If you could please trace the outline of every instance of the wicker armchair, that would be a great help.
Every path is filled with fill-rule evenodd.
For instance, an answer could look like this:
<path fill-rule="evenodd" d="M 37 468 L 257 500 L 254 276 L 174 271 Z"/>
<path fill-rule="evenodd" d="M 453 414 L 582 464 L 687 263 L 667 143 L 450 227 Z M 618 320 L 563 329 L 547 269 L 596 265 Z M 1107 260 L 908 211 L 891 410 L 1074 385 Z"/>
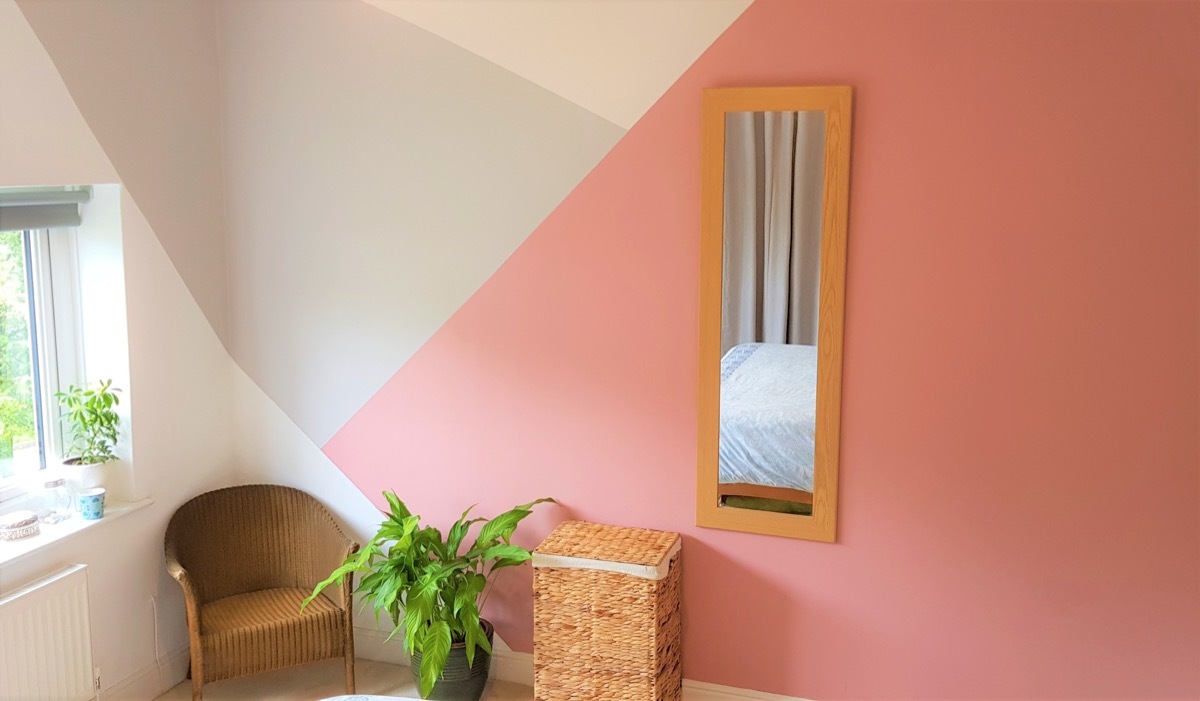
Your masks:
<path fill-rule="evenodd" d="M 344 535 L 327 510 L 311 496 L 299 490 L 275 485 L 251 485 L 222 489 L 197 496 L 178 508 L 166 530 L 165 547 L 167 570 L 183 587 L 190 641 L 193 700 L 199 701 L 205 683 L 344 655 L 347 693 L 355 693 L 351 593 L 349 579 L 340 587 L 330 587 L 302 612 L 299 607 L 315 586 L 359 546 Z"/>

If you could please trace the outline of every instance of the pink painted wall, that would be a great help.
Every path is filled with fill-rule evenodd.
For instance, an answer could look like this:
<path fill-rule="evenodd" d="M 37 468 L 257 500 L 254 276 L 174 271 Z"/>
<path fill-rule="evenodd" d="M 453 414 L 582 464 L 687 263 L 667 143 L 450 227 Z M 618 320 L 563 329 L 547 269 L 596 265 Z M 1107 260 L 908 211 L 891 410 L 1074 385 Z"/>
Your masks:
<path fill-rule="evenodd" d="M 368 495 L 393 487 L 424 515 L 447 524 L 471 501 L 492 513 L 535 496 L 556 495 L 567 507 L 532 518 L 522 542 L 532 545 L 563 516 L 678 530 L 685 534 L 685 674 L 689 678 L 813 698 L 1200 697 L 1200 485 L 1197 390 L 1200 191 L 1200 4 L 1120 3 L 807 2 L 759 0 L 679 81 L 494 276 L 324 448 Z M 695 528 L 693 524 L 700 88 L 712 86 L 847 83 L 857 90 L 852 174 L 840 541 L 831 545 Z M 511 573 L 488 612 L 516 649 L 531 649 L 529 572 Z"/>

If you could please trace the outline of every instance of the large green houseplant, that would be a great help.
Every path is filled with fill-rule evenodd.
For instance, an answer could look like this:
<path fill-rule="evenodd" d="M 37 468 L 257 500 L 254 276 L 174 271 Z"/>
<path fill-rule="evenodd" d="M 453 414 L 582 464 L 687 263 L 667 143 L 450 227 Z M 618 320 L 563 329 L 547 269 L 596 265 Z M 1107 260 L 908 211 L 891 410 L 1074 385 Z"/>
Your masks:
<path fill-rule="evenodd" d="M 67 445 L 63 448 L 69 456 L 63 463 L 71 471 L 76 488 L 98 486 L 100 479 L 98 467 L 117 458 L 114 451 L 119 437 L 120 417 L 114 408 L 120 404 L 117 388 L 112 387 L 112 380 L 103 380 L 91 387 L 69 386 L 67 390 L 55 393 L 62 410 L 62 419 L 66 433 Z"/>
<path fill-rule="evenodd" d="M 403 629 L 405 650 L 413 657 L 412 671 L 423 698 L 463 699 L 478 700 L 486 683 L 491 651 L 491 625 L 479 615 L 490 586 L 499 570 L 524 563 L 533 557 L 529 551 L 510 542 L 518 523 L 530 514 L 534 505 L 555 500 L 546 498 L 521 505 L 492 519 L 468 518 L 473 507 L 466 510 L 445 535 L 432 526 L 421 526 L 420 521 L 392 491 L 383 492 L 390 508 L 373 539 L 359 552 L 351 556 L 314 590 L 304 603 L 305 607 L 329 586 L 356 572 L 362 575 L 356 593 L 363 597 L 363 606 L 372 605 L 377 619 L 383 614 L 389 616 L 394 627 L 389 639 Z M 438 683 L 449 660 L 472 675 L 460 684 Z M 474 540 L 468 540 L 469 530 L 478 523 L 482 523 Z M 475 664 L 478 655 L 485 655 L 479 666 Z"/>

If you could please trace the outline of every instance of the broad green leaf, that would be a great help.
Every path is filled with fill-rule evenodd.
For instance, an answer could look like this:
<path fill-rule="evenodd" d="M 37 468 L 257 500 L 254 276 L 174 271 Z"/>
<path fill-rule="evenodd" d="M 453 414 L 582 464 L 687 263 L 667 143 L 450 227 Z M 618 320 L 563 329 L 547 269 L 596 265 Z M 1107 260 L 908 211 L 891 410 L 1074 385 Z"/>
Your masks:
<path fill-rule="evenodd" d="M 384 580 L 388 578 L 388 572 L 381 570 L 367 575 L 361 578 L 356 593 L 364 593 L 373 592 Z"/>
<path fill-rule="evenodd" d="M 402 556 L 410 550 L 412 546 L 412 536 L 410 532 L 402 535 L 394 541 L 388 551 L 390 557 L 397 557 Z M 394 550 L 395 555 L 391 555 Z"/>
<path fill-rule="evenodd" d="M 520 563 L 531 559 L 532 555 L 528 550 L 516 545 L 501 544 L 490 547 L 482 553 L 482 557 L 486 560 L 511 560 Z"/>
<path fill-rule="evenodd" d="M 493 649 L 488 641 L 477 611 L 472 608 L 464 611 L 463 618 L 465 629 L 466 652 L 469 664 L 473 666 L 477 647 L 490 654 Z"/>
<path fill-rule="evenodd" d="M 409 538 L 416 529 L 418 524 L 418 517 L 409 516 L 398 521 L 390 519 L 383 522 L 380 527 L 377 536 L 385 540 L 397 541 L 398 543 L 407 539 L 411 542 Z M 393 545 L 395 547 L 407 548 L 409 544 L 405 543 L 404 545 Z"/>
<path fill-rule="evenodd" d="M 487 522 L 480 530 L 473 550 L 483 551 L 494 544 L 500 539 L 507 540 L 515 530 L 520 521 L 530 514 L 528 510 L 515 509 L 504 513 Z"/>
<path fill-rule="evenodd" d="M 412 598 L 411 605 L 427 606 L 427 610 L 431 612 L 437 601 L 441 585 L 444 579 L 436 570 L 428 572 L 423 572 L 414 585 L 410 594 Z"/>
<path fill-rule="evenodd" d="M 346 563 L 337 568 L 326 579 L 321 581 L 314 589 L 311 595 L 304 600 L 301 605 L 301 612 L 326 588 L 335 582 L 340 582 L 342 578 L 351 572 L 357 569 L 357 565 L 353 563 Z"/>
<path fill-rule="evenodd" d="M 422 654 L 420 674 L 420 689 L 422 698 L 427 698 L 430 694 L 437 679 L 441 677 L 451 648 L 451 633 L 450 628 L 444 621 L 437 621 L 428 628 L 422 644 Z"/>
<path fill-rule="evenodd" d="M 398 518 L 408 518 L 411 514 L 407 507 L 399 499 L 394 492 L 384 490 L 383 494 L 389 505 L 392 515 Z"/>
<path fill-rule="evenodd" d="M 439 580 L 465 570 L 469 567 L 469 562 L 464 558 L 458 558 L 444 562 L 436 561 L 424 567 L 422 571 L 435 577 Z"/>
<path fill-rule="evenodd" d="M 466 577 L 468 581 L 468 587 L 472 597 L 476 596 L 481 593 L 486 586 L 487 581 L 487 577 L 483 575 L 474 573 L 468 573 Z"/>
<path fill-rule="evenodd" d="M 383 581 L 374 591 L 372 596 L 376 601 L 379 608 L 386 608 L 391 606 L 396 600 L 399 594 L 403 581 L 402 577 L 392 576 Z"/>
<path fill-rule="evenodd" d="M 364 567 L 373 556 L 381 554 L 381 550 L 378 544 L 374 540 L 365 547 L 360 550 L 357 554 L 353 554 L 347 558 L 347 563 L 354 562 L 355 569 Z"/>
<path fill-rule="evenodd" d="M 427 526 L 418 532 L 416 539 L 419 544 L 423 547 L 425 552 L 431 552 L 437 556 L 439 560 L 445 560 L 450 559 L 447 553 L 445 544 L 440 531 L 434 527 Z"/>
<path fill-rule="evenodd" d="M 473 666 L 476 649 L 482 631 L 480 627 L 478 611 L 472 606 L 464 609 L 460 615 L 464 625 L 465 650 L 469 665 Z"/>
<path fill-rule="evenodd" d="M 514 510 L 522 510 L 527 511 L 531 510 L 533 506 L 543 503 L 548 503 L 559 504 L 554 498 L 545 497 L 547 498 L 540 498 L 528 503 L 520 505 L 514 508 Z"/>
<path fill-rule="evenodd" d="M 520 565 L 528 560 L 522 559 L 518 560 L 512 559 L 500 559 L 493 562 L 491 569 L 489 571 L 489 576 L 493 573 L 500 569 L 513 566 Z"/>
<path fill-rule="evenodd" d="M 534 505 L 547 502 L 556 503 L 552 498 L 543 498 L 517 507 L 494 518 L 483 526 L 477 538 L 475 547 L 482 550 L 493 544 L 495 540 L 500 539 L 508 543 L 519 522 L 531 513 L 531 509 Z"/>
<path fill-rule="evenodd" d="M 463 609 L 469 605 L 474 605 L 478 596 L 483 590 L 486 585 L 486 577 L 472 573 L 468 573 L 464 586 L 456 591 L 454 600 L 453 613 L 457 616 Z"/>
<path fill-rule="evenodd" d="M 467 516 L 474 506 L 465 510 L 457 522 L 453 525 L 448 534 L 447 539 L 447 553 L 452 556 L 456 556 L 466 535 L 473 524 L 488 520 L 483 518 L 478 518 L 467 520 Z"/>
<path fill-rule="evenodd" d="M 399 631 L 403 629 L 407 631 L 407 628 L 399 625 L 394 625 L 393 629 L 385 639 L 385 643 L 389 642 Z"/>
<path fill-rule="evenodd" d="M 404 618 L 404 623 L 405 635 L 404 642 L 405 650 L 410 654 L 417 648 L 415 648 L 425 622 L 425 618 L 422 612 L 417 608 L 411 606 L 407 608 Z"/>
<path fill-rule="evenodd" d="M 475 627 L 467 627 L 465 633 L 465 651 L 469 667 L 473 667 L 478 641 L 480 635 L 475 632 Z"/>

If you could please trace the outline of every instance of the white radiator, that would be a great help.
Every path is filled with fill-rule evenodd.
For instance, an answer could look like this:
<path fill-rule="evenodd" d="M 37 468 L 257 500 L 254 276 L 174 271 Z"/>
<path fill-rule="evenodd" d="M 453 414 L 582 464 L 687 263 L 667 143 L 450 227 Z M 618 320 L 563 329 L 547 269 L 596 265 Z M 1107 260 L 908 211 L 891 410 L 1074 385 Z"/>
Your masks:
<path fill-rule="evenodd" d="M 85 701 L 93 698 L 92 663 L 86 565 L 73 565 L 0 598 L 0 701 Z"/>

